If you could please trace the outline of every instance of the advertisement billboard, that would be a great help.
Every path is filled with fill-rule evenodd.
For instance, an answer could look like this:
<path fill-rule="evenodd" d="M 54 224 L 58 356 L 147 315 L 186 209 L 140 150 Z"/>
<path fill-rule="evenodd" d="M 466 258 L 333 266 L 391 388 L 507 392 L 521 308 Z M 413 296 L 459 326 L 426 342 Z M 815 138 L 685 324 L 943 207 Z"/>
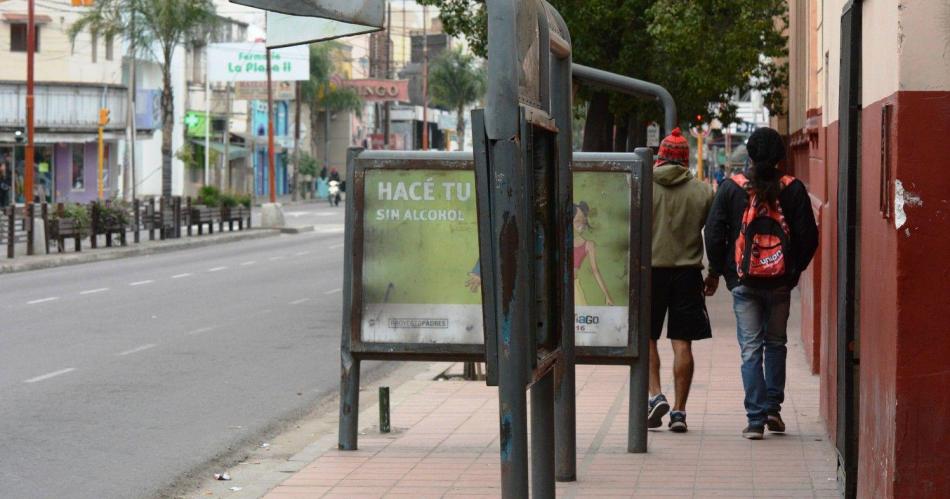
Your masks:
<path fill-rule="evenodd" d="M 474 172 L 453 170 L 368 170 L 365 175 L 363 229 L 363 296 L 362 341 L 370 343 L 424 343 L 479 344 L 483 343 Z"/>
<path fill-rule="evenodd" d="M 262 43 L 250 43 L 216 43 L 208 45 L 207 52 L 208 79 L 217 82 L 267 82 L 267 67 L 266 46 Z M 309 80 L 309 48 L 304 45 L 271 50 L 271 72 L 273 81 L 302 81 Z"/>

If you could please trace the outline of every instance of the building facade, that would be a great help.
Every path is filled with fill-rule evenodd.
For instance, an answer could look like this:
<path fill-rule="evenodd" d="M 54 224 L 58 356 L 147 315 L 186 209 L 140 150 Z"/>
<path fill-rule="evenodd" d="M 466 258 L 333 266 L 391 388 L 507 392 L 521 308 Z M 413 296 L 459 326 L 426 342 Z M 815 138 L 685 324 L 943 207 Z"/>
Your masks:
<path fill-rule="evenodd" d="M 49 202 L 84 202 L 97 198 L 99 177 L 98 132 L 98 110 L 103 107 L 110 111 L 110 123 L 105 127 L 102 172 L 104 198 L 117 195 L 122 162 L 119 149 L 127 119 L 127 88 L 124 82 L 120 40 L 80 32 L 73 44 L 67 31 L 82 9 L 62 6 L 39 5 L 35 9 L 36 50 L 34 61 L 35 128 L 34 199 Z M 15 133 L 20 132 L 25 139 L 26 125 L 26 62 L 27 4 L 26 0 L 11 0 L 0 4 L 0 70 L 0 159 L 14 175 L 14 202 L 23 203 L 27 195 L 23 191 L 25 140 L 17 141 Z"/>
<path fill-rule="evenodd" d="M 944 0 L 899 1 L 895 0 L 844 1 L 790 0 L 788 117 L 774 123 L 789 137 L 790 153 L 787 168 L 808 184 L 821 232 L 821 245 L 815 261 L 802 278 L 802 336 L 812 368 L 821 378 L 821 413 L 839 452 L 839 465 L 848 493 L 861 497 L 950 497 L 950 426 L 945 424 L 950 411 L 950 330 L 940 314 L 950 308 L 950 285 L 945 258 L 950 254 L 950 177 L 943 172 L 950 150 L 950 44 L 950 5 Z"/>

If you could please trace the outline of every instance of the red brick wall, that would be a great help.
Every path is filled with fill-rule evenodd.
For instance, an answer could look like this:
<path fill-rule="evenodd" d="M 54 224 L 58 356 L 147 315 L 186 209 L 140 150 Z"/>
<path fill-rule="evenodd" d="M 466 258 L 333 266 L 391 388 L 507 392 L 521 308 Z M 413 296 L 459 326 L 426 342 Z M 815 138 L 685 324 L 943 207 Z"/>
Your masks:
<path fill-rule="evenodd" d="M 896 287 L 898 299 L 896 309 L 897 331 L 891 332 L 896 338 L 896 416 L 885 429 L 894 432 L 895 456 L 894 497 L 935 498 L 950 498 L 950 356 L 950 262 L 950 130 L 950 92 L 899 92 L 896 96 L 896 117 L 893 128 L 896 150 L 894 177 L 922 200 L 921 206 L 906 206 L 907 224 L 899 231 L 890 229 L 897 243 Z M 880 463 L 870 462 L 868 468 L 872 469 Z"/>
<path fill-rule="evenodd" d="M 892 103 L 894 99 L 890 98 L 866 106 L 862 111 L 861 124 L 861 151 L 859 179 L 859 213 L 858 246 L 859 250 L 858 273 L 858 315 L 860 370 L 859 391 L 859 497 L 893 497 L 896 402 L 897 325 L 897 234 L 892 220 L 884 218 L 879 209 L 881 181 L 881 111 L 884 104 Z"/>

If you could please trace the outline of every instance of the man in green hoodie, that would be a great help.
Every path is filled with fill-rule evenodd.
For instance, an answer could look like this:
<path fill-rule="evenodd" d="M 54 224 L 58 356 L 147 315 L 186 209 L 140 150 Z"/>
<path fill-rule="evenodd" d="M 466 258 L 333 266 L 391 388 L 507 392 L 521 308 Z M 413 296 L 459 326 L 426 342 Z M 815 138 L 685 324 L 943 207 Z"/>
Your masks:
<path fill-rule="evenodd" d="M 706 286 L 702 275 L 703 243 L 702 230 L 713 201 L 712 187 L 696 179 L 689 171 L 689 144 L 678 127 L 660 144 L 653 172 L 652 294 L 652 325 L 650 347 L 650 366 L 648 428 L 661 427 L 663 416 L 670 411 L 669 429 L 674 432 L 686 432 L 686 405 L 694 370 L 691 342 L 712 337 L 704 295 L 715 293 L 715 283 Z M 668 313 L 667 337 L 671 340 L 674 354 L 673 363 L 675 398 L 672 410 L 662 390 L 660 378 L 660 359 L 657 345 Z"/>

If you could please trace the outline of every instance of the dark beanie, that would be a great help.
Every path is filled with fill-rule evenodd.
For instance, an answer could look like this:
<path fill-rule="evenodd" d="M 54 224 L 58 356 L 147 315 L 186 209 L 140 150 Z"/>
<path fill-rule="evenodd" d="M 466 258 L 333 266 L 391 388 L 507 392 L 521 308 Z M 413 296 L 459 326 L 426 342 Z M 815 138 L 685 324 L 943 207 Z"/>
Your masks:
<path fill-rule="evenodd" d="M 774 167 L 785 158 L 786 151 L 784 142 L 781 136 L 775 129 L 764 127 L 755 130 L 748 139 L 746 145 L 749 157 L 754 164 L 764 166 Z"/>

